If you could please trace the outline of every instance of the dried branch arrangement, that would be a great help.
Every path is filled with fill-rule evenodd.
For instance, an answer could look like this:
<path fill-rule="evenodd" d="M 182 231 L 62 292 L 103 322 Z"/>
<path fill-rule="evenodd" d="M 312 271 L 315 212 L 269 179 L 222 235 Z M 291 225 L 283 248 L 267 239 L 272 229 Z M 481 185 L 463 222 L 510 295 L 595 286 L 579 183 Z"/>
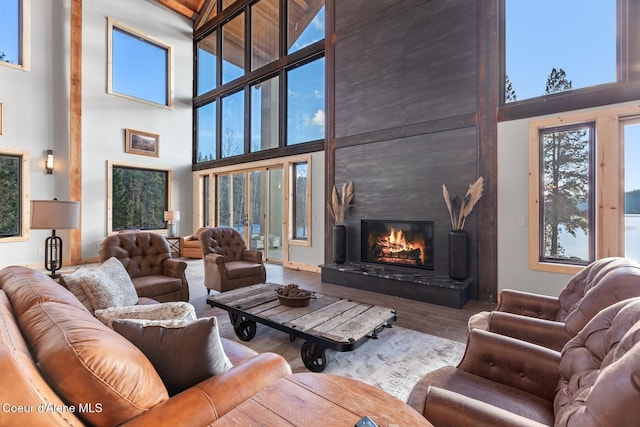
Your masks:
<path fill-rule="evenodd" d="M 460 202 L 460 198 L 456 194 L 455 198 L 451 198 L 445 184 L 443 184 L 443 196 L 448 209 L 453 230 L 463 230 L 466 220 L 481 197 L 483 192 L 483 178 L 479 177 L 473 184 L 470 184 L 467 192 L 464 198 Z"/>
<path fill-rule="evenodd" d="M 342 225 L 344 222 L 344 216 L 346 211 L 353 206 L 352 202 L 354 197 L 354 186 L 352 182 L 342 184 L 342 197 L 339 196 L 336 186 L 334 185 L 332 193 L 331 202 L 328 206 L 335 225 Z"/>

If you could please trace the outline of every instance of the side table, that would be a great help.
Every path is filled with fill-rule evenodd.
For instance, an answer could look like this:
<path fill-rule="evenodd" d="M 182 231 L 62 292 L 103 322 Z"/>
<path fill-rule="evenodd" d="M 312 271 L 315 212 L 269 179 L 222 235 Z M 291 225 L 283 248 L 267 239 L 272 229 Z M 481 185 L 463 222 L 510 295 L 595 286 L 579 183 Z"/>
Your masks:
<path fill-rule="evenodd" d="M 212 427 L 259 426 L 257 425 L 299 427 L 352 426 L 364 416 L 368 416 L 380 427 L 404 426 L 421 427 L 433 426 L 422 415 L 405 403 L 383 391 L 372 386 L 353 379 L 333 375 L 312 373 L 296 373 L 283 378 L 250 398 L 214 422 Z"/>
<path fill-rule="evenodd" d="M 165 237 L 169 244 L 172 256 L 172 258 L 175 258 L 180 257 L 181 253 L 182 239 L 182 237 L 175 236 L 173 237 L 166 237 L 165 235 Z"/>

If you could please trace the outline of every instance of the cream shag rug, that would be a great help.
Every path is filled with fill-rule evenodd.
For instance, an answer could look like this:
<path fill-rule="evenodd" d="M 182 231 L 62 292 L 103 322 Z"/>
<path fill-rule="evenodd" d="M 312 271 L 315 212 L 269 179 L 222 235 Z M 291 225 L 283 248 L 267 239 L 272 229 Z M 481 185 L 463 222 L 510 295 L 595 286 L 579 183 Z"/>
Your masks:
<path fill-rule="evenodd" d="M 427 373 L 444 366 L 457 364 L 463 355 L 465 344 L 395 326 L 386 328 L 378 334 L 379 339 L 370 339 L 352 352 L 339 352 L 327 349 L 327 364 L 323 373 L 345 376 L 373 385 L 404 401 L 408 399 L 410 393 L 416 383 Z M 258 324 L 256 337 L 251 342 L 241 342 L 259 352 L 269 351 L 289 356 L 288 360 L 294 372 L 307 372 L 300 357 L 300 347 L 304 341 L 299 338 L 291 342 L 288 334 Z M 222 336 L 239 341 L 225 316 L 217 316 L 220 321 L 220 331 Z"/>

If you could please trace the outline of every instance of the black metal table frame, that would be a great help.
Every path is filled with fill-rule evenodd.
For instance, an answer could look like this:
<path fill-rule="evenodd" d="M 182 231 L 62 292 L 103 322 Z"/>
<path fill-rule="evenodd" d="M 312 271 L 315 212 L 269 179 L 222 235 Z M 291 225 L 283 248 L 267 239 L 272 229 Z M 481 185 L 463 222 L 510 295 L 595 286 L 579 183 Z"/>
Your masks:
<path fill-rule="evenodd" d="M 357 340 L 352 339 L 347 343 L 334 341 L 324 337 L 314 335 L 252 314 L 226 304 L 216 302 L 208 298 L 207 303 L 212 307 L 218 307 L 228 312 L 231 323 L 238 338 L 247 342 L 254 338 L 256 333 L 256 323 L 260 323 L 266 326 L 288 333 L 291 343 L 297 337 L 305 340 L 301 347 L 301 358 L 306 368 L 313 372 L 322 372 L 327 366 L 326 350 L 329 349 L 341 352 L 353 351 L 369 339 L 377 339 L 379 334 L 383 329 L 392 327 L 391 322 L 397 321 L 397 312 L 393 311 L 391 317 Z"/>

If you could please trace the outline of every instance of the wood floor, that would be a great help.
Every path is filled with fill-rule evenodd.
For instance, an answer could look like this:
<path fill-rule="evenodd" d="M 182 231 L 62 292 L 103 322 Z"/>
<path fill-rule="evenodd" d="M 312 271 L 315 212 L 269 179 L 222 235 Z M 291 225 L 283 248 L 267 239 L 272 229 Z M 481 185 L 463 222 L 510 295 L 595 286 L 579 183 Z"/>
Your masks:
<path fill-rule="evenodd" d="M 329 294 L 362 302 L 390 307 L 396 310 L 398 314 L 396 325 L 437 336 L 461 342 L 466 342 L 467 322 L 470 316 L 478 312 L 493 309 L 495 304 L 473 300 L 469 301 L 462 309 L 451 308 L 347 287 L 321 282 L 319 273 L 291 270 L 276 264 L 267 264 L 267 281 L 282 284 L 294 283 L 305 289 Z M 198 300 L 198 305 L 202 305 L 206 291 L 202 285 L 203 281 L 202 273 L 203 269 L 202 260 L 188 260 L 187 276 L 190 283 L 191 301 Z"/>

